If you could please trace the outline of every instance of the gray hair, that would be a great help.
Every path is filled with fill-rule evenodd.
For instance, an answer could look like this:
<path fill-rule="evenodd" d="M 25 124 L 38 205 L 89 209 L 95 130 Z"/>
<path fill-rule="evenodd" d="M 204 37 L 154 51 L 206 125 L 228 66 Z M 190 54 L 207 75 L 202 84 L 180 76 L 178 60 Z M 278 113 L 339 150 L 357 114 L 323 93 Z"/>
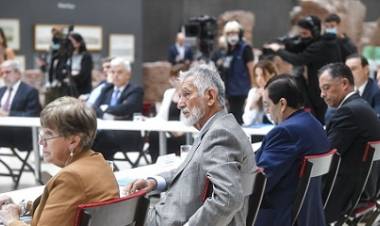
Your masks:
<path fill-rule="evenodd" d="M 13 70 L 19 73 L 21 73 L 21 66 L 18 61 L 14 60 L 8 60 L 4 61 L 1 65 L 1 67 L 9 67 Z"/>
<path fill-rule="evenodd" d="M 198 95 L 203 96 L 206 90 L 213 88 L 217 90 L 217 98 L 220 106 L 224 108 L 225 104 L 225 88 L 224 83 L 221 78 L 219 74 L 215 68 L 205 64 L 201 64 L 193 67 L 189 70 L 179 74 L 179 82 L 181 83 L 188 78 L 192 76 L 194 85 L 198 91 Z"/>
<path fill-rule="evenodd" d="M 111 63 L 111 67 L 112 66 L 122 65 L 124 68 L 125 69 L 129 72 L 131 72 L 131 66 L 129 61 L 125 59 L 120 57 L 117 57 L 112 59 L 110 65 Z"/>

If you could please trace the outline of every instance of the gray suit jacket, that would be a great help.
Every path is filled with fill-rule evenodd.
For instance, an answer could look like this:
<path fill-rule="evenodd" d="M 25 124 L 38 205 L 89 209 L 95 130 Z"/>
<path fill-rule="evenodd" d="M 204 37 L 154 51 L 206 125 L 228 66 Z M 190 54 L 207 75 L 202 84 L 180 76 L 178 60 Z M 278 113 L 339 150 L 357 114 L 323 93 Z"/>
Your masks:
<path fill-rule="evenodd" d="M 204 125 L 195 141 L 189 154 L 182 164 L 175 170 L 159 175 L 164 178 L 167 184 L 167 192 L 155 206 L 149 212 L 146 225 L 153 226 L 181 226 L 188 222 L 189 226 L 220 226 L 224 225 L 235 226 L 244 226 L 246 220 L 248 197 L 252 190 L 254 176 L 254 172 L 256 167 L 254 155 L 252 148 L 245 134 L 232 115 L 222 111 L 217 113 Z M 212 196 L 202 202 L 206 180 L 206 176 L 212 184 L 213 190 Z"/>

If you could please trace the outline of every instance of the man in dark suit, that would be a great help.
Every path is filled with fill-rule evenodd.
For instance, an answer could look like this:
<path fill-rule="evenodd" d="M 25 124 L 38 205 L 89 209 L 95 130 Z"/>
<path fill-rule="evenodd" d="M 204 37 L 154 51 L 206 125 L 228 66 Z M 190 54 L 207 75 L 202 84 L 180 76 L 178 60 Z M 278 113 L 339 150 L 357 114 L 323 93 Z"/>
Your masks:
<path fill-rule="evenodd" d="M 359 93 L 360 96 L 367 101 L 376 112 L 378 117 L 380 117 L 380 90 L 373 78 L 369 78 L 369 65 L 367 59 L 363 56 L 356 54 L 348 56 L 345 63 L 351 70 L 354 77 L 355 88 Z"/>
<path fill-rule="evenodd" d="M 113 79 L 112 83 L 105 86 L 93 106 L 99 118 L 111 120 L 132 120 L 134 113 L 142 112 L 143 104 L 143 88 L 130 82 L 131 74 L 131 70 L 129 62 L 120 58 L 116 58 L 111 61 L 111 71 Z M 135 149 L 141 143 L 141 132 L 136 132 L 117 130 L 100 130 L 98 133 L 93 146 L 94 150 L 102 153 L 106 159 L 112 159 L 114 154 L 118 151 L 134 150 L 139 151 Z"/>
<path fill-rule="evenodd" d="M 299 167 L 300 161 L 304 155 L 322 153 L 327 152 L 329 148 L 329 142 L 321 124 L 312 114 L 303 110 L 303 96 L 297 85 L 295 80 L 289 75 L 276 76 L 269 80 L 265 88 L 263 98 L 265 109 L 272 119 L 277 125 L 265 136 L 261 147 L 256 154 L 257 165 L 263 167 L 268 179 L 266 188 L 261 206 L 257 217 L 256 226 L 290 226 L 292 222 L 292 205 L 295 199 L 297 187 Z M 323 211 L 321 191 L 321 178 L 314 178 L 310 181 L 309 190 L 305 198 L 304 204 L 297 221 L 297 225 L 310 226 L 321 226 L 325 225 L 325 220 Z"/>
<path fill-rule="evenodd" d="M 319 81 L 321 92 L 321 96 L 329 107 L 338 108 L 326 128 L 328 137 L 332 147 L 337 149 L 341 156 L 341 164 L 336 182 L 327 206 L 325 210 L 327 222 L 332 222 L 337 220 L 345 214 L 347 209 L 353 206 L 351 198 L 355 190 L 355 187 L 364 175 L 362 175 L 360 165 L 365 145 L 368 141 L 380 140 L 380 122 L 371 106 L 354 91 L 354 78 L 349 67 L 341 63 L 334 63 L 324 66 L 320 71 Z M 363 199 L 372 199 L 376 198 L 376 193 L 378 189 L 379 177 L 378 173 L 380 168 L 375 164 L 363 197 Z"/>
<path fill-rule="evenodd" d="M 0 89 L 0 117 L 12 116 L 27 117 L 38 117 L 41 110 L 38 91 L 34 88 L 21 81 L 21 71 L 18 62 L 13 60 L 9 60 L 2 63 L 0 68 L 1 74 L 4 80 L 5 86 Z M 0 147 L 15 147 L 21 150 L 32 150 L 32 135 L 31 128 L 15 127 L 0 127 Z"/>
<path fill-rule="evenodd" d="M 192 51 L 190 47 L 185 45 L 185 37 L 184 33 L 178 33 L 176 39 L 176 43 L 169 47 L 168 61 L 173 65 L 180 64 L 184 64 L 189 65 L 193 59 L 193 55 Z"/>

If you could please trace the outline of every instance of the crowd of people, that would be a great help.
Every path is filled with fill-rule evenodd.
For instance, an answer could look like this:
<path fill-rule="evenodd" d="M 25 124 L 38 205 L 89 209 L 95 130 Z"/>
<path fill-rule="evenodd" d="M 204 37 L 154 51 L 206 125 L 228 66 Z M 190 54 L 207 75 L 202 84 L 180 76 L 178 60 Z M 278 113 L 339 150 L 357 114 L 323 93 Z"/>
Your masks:
<path fill-rule="evenodd" d="M 340 17 L 332 13 L 322 22 L 317 16 L 306 16 L 297 22 L 298 34 L 294 37 L 266 43 L 260 56 L 254 56 L 252 48 L 244 38 L 243 29 L 238 21 L 229 21 L 225 24 L 219 46 L 212 58 L 214 64 L 198 63 L 190 47 L 186 45 L 184 33 L 177 33 L 175 44 L 169 48 L 168 60 L 173 66 L 170 82 L 172 87 L 165 91 L 161 107 L 155 117 L 160 120 L 179 120 L 199 131 L 185 160 L 177 169 L 132 182 L 124 189 L 128 195 L 139 190 L 165 192 L 156 205 L 149 209 L 145 224 L 150 226 L 159 225 L 220 225 L 241 226 L 246 225 L 248 199 L 252 192 L 257 167 L 263 168 L 267 178 L 267 183 L 255 226 L 292 226 L 293 210 L 292 206 L 296 195 L 300 160 L 306 155 L 325 153 L 334 148 L 340 154 L 341 161 L 335 184 L 325 208 L 325 178 L 313 178 L 310 182 L 296 225 L 319 226 L 341 221 L 355 204 L 352 199 L 361 178 L 366 177 L 361 161 L 365 145 L 370 141 L 380 141 L 380 89 L 375 78 L 370 77 L 368 60 L 358 53 L 354 43 L 339 30 Z M 76 207 L 80 204 L 120 197 L 116 180 L 106 162 L 113 159 L 116 152 L 138 150 L 148 137 L 149 143 L 149 153 L 153 162 L 159 157 L 158 133 L 152 132 L 145 138 L 140 132 L 113 130 L 96 130 L 97 118 L 107 120 L 132 120 L 134 114 L 143 112 L 144 88 L 130 81 L 133 74 L 130 63 L 123 58 L 113 57 L 105 59 L 102 63 L 104 78 L 95 88 L 91 88 L 92 59 L 80 34 L 73 33 L 68 36 L 73 49 L 70 58 L 70 78 L 55 77 L 59 82 L 68 84 L 74 88 L 73 97 L 60 97 L 53 100 L 41 111 L 38 91 L 20 80 L 22 72 L 19 65 L 8 53 L 6 42 L 0 29 L 1 61 L 0 70 L 4 85 L 0 90 L 0 117 L 13 116 L 41 116 L 40 144 L 43 148 L 44 160 L 62 168 L 59 173 L 49 180 L 43 193 L 30 208 L 32 212 L 32 225 L 67 225 L 73 223 Z M 31 150 L 31 128 L 0 127 L 0 147 L 15 147 L 21 150 Z M 374 163 L 360 201 L 377 201 L 380 189 L 380 164 Z M 19 220 L 19 207 L 6 197 L 0 197 L 0 219 L 7 225 L 27 225 Z M 260 147 L 255 153 L 242 127 L 263 124 L 274 124 L 273 128 L 263 139 Z M 179 146 L 185 143 L 185 135 L 180 133 L 167 133 L 168 153 L 179 153 Z M 278 66 L 278 58 L 292 66 L 292 71 L 285 73 Z M 210 196 L 203 197 L 204 188 L 211 185 L 212 189 Z M 58 65 L 63 58 L 53 58 Z M 103 181 L 98 183 L 94 175 Z"/>

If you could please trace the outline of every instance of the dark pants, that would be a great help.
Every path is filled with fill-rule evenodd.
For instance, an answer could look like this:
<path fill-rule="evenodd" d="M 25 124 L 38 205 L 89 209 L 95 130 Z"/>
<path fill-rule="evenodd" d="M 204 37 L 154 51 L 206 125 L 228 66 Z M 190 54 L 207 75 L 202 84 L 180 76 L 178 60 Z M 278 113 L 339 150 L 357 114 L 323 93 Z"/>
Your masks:
<path fill-rule="evenodd" d="M 103 154 L 104 158 L 108 160 L 113 160 L 113 157 L 116 152 L 122 152 L 141 151 L 143 147 L 143 138 L 140 131 L 134 131 L 112 130 L 98 130 L 92 149 Z"/>
<path fill-rule="evenodd" d="M 242 117 L 244 109 L 244 107 L 245 101 L 247 97 L 246 95 L 244 96 L 230 96 L 226 99 L 228 99 L 229 108 L 229 112 L 233 114 L 237 121 L 240 125 L 243 124 Z"/>

